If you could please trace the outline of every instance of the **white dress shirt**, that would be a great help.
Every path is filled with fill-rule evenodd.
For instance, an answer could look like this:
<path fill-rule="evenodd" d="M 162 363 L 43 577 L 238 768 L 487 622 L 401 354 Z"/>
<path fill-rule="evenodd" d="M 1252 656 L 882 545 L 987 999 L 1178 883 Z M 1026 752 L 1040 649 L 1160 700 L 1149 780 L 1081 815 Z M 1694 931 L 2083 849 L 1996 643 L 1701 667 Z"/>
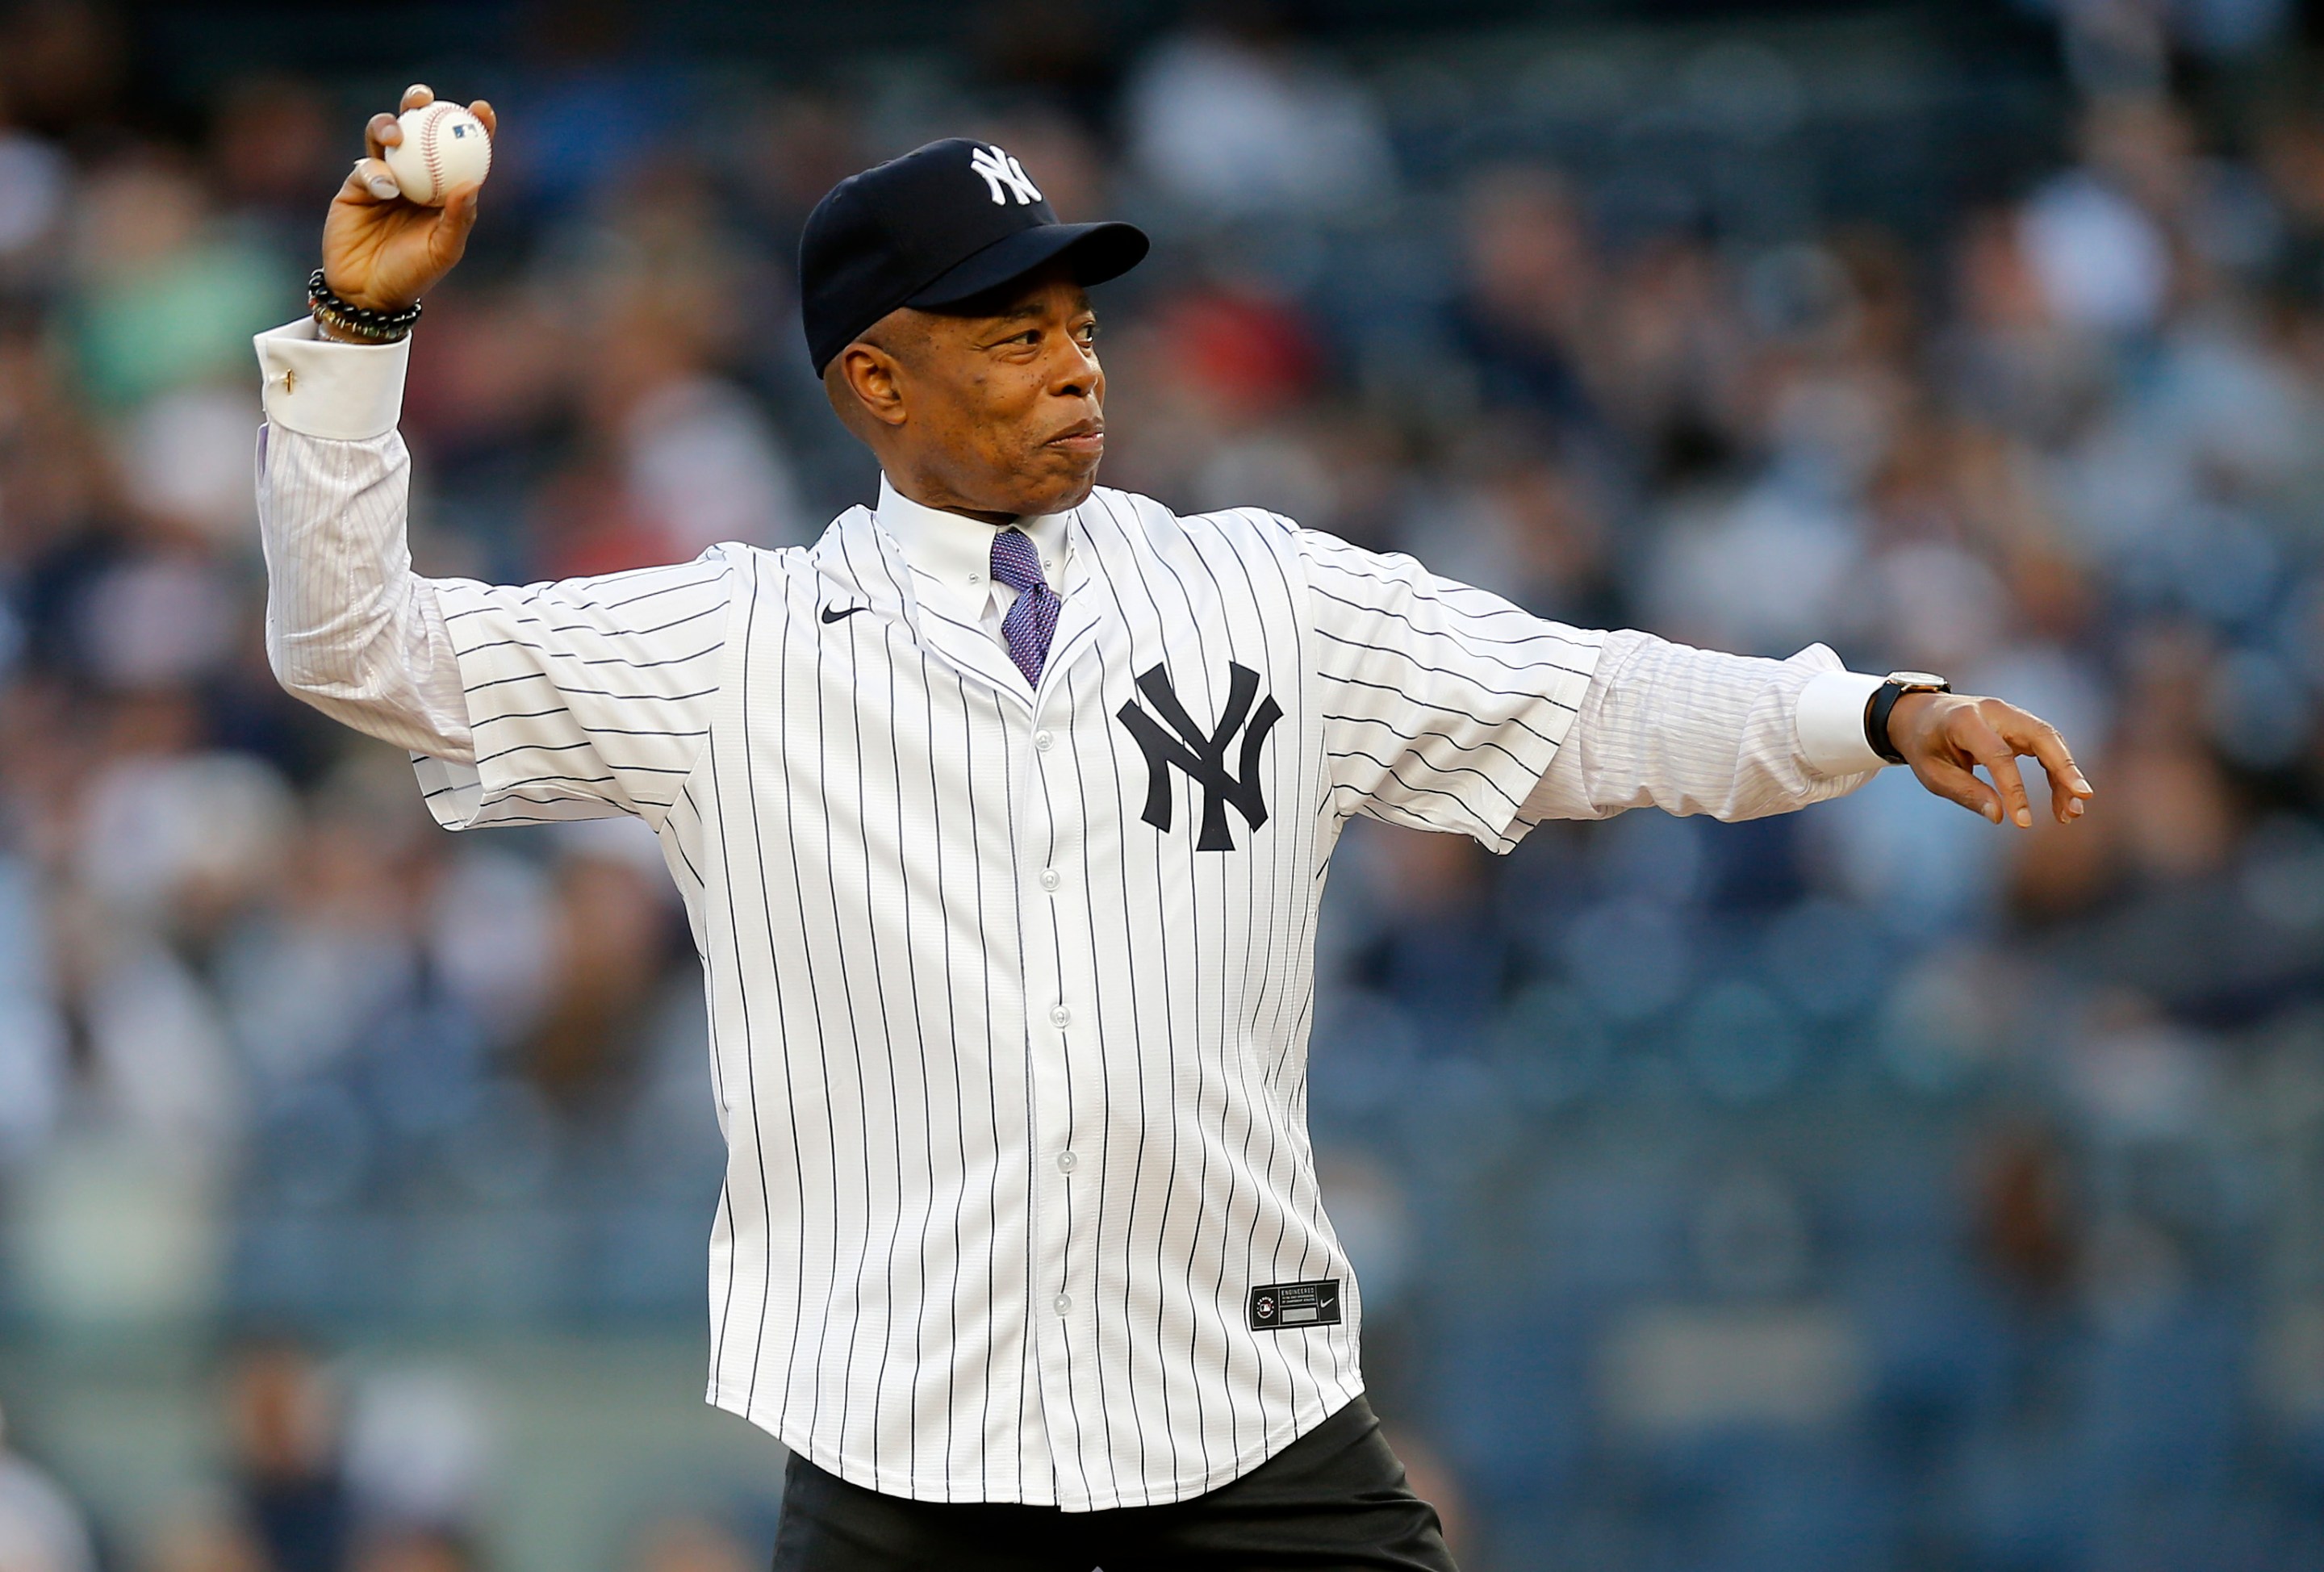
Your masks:
<path fill-rule="evenodd" d="M 635 813 L 654 828 L 685 902 L 709 993 L 713 1084 L 731 1161 L 711 1240 L 712 1400 L 854 1484 L 917 1499 L 1053 1503 L 1074 1511 L 1167 1503 L 1213 1489 L 1259 1465 L 1360 1392 L 1360 1294 L 1317 1195 L 1304 1117 L 1314 923 L 1335 839 L 1352 815 L 1463 834 L 1506 851 L 1544 817 L 1599 817 L 1640 804 L 1743 818 L 1840 794 L 1877 769 L 1859 719 L 1873 686 L 1819 645 L 1784 662 L 1735 657 L 1545 622 L 1490 594 L 1250 509 L 1193 517 L 1102 487 L 1070 513 L 1026 522 L 1062 606 L 1042 678 L 1028 685 L 996 640 L 1008 594 L 987 582 L 993 526 L 882 495 L 802 550 L 718 546 L 693 563 L 520 588 L 412 576 L 403 543 L 409 461 L 394 431 L 405 351 L 318 343 L 302 326 L 260 337 L 268 413 L 258 479 L 270 583 L 268 652 L 286 687 L 355 727 L 409 747 L 431 810 L 448 828 Z"/>
<path fill-rule="evenodd" d="M 896 541 L 913 576 L 918 596 L 942 606 L 957 619 L 986 628 L 996 640 L 1018 592 L 991 576 L 991 542 L 1001 528 L 985 522 L 928 507 L 901 495 L 883 474 L 875 514 Z M 1067 532 L 1068 513 L 1020 517 L 1013 526 L 1031 539 L 1051 589 L 1059 587 L 1071 545 Z"/>

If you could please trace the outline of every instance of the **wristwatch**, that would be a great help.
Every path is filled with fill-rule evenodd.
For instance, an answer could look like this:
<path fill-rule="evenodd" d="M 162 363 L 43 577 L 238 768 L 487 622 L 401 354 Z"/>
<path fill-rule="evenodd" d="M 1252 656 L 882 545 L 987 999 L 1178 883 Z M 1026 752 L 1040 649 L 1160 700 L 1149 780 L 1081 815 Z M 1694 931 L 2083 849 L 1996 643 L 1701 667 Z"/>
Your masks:
<path fill-rule="evenodd" d="M 1931 672 L 1902 670 L 1889 672 L 1868 702 L 1864 721 L 1866 739 L 1872 750 L 1890 763 L 1904 763 L 1903 755 L 1895 750 L 1889 735 L 1890 717 L 1896 700 L 1907 694 L 1930 692 L 1950 693 L 1949 680 Z"/>

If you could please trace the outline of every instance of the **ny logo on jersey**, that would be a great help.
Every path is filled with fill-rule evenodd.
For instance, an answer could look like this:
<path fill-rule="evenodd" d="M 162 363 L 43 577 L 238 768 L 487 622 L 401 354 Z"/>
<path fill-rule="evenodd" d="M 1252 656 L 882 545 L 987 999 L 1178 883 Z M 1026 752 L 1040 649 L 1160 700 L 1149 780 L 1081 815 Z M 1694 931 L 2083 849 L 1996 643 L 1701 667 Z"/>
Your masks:
<path fill-rule="evenodd" d="M 971 169 L 984 179 L 993 204 L 1006 206 L 1011 193 L 1019 205 L 1028 205 L 1042 199 L 1042 194 L 1016 158 L 994 145 L 973 147 L 970 156 Z"/>
<path fill-rule="evenodd" d="M 1133 698 L 1116 715 L 1142 749 L 1149 773 L 1143 820 L 1167 834 L 1174 821 L 1170 768 L 1179 768 L 1204 793 L 1198 851 L 1234 850 L 1225 810 L 1231 804 L 1254 832 L 1268 821 L 1259 771 L 1260 747 L 1283 713 L 1273 697 L 1257 700 L 1259 675 L 1239 663 L 1230 663 L 1231 689 L 1216 728 L 1206 734 L 1189 716 L 1160 663 L 1138 677 L 1135 684 L 1156 712 L 1150 716 Z M 1238 774 L 1229 774 L 1225 756 L 1238 732 L 1242 732 Z"/>

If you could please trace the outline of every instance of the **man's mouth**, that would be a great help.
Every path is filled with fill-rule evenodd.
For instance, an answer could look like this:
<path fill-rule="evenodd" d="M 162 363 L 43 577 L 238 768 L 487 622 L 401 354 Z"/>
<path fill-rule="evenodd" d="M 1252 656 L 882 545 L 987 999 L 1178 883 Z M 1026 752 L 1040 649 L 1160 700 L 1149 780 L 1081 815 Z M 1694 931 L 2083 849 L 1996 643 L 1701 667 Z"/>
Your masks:
<path fill-rule="evenodd" d="M 1048 439 L 1045 445 L 1057 447 L 1075 453 L 1094 453 L 1102 451 L 1104 440 L 1104 426 L 1101 421 L 1084 420 L 1066 427 Z"/>

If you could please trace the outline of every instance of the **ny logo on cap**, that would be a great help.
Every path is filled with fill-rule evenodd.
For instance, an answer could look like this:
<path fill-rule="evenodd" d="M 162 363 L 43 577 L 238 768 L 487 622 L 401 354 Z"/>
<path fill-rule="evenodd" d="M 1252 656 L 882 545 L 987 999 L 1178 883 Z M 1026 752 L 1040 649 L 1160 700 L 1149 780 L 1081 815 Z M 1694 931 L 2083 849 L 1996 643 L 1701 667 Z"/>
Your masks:
<path fill-rule="evenodd" d="M 1005 206 L 1011 193 L 1019 205 L 1028 205 L 1042 199 L 1042 194 L 1016 158 L 994 145 L 973 147 L 970 159 L 971 168 L 986 181 L 993 204 Z"/>

